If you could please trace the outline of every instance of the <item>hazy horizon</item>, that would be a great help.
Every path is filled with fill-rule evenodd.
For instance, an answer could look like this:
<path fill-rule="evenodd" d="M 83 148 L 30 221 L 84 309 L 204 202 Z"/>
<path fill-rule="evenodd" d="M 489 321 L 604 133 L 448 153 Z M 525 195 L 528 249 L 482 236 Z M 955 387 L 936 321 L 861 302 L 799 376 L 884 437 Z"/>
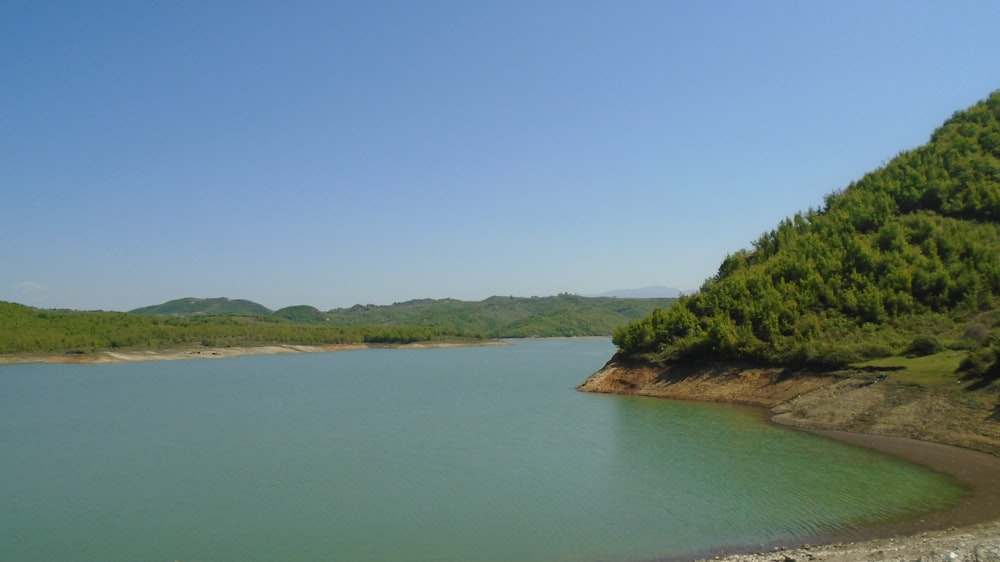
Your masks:
<path fill-rule="evenodd" d="M 1000 52 L 1000 4 L 984 1 L 799 3 L 777 0 L 749 4 L 740 2 L 350 3 L 243 4 L 19 2 L 0 5 L 0 60 L 3 66 L 0 178 L 5 202 L 0 218 L 0 299 L 45 308 L 128 310 L 186 296 L 244 298 L 275 309 L 305 303 L 324 310 L 424 298 L 484 299 L 492 295 L 598 294 L 618 287 L 700 287 L 727 254 L 746 247 L 785 217 L 823 204 L 823 196 L 847 186 L 900 152 L 923 144 L 944 120 L 1000 87 L 994 52 Z"/>

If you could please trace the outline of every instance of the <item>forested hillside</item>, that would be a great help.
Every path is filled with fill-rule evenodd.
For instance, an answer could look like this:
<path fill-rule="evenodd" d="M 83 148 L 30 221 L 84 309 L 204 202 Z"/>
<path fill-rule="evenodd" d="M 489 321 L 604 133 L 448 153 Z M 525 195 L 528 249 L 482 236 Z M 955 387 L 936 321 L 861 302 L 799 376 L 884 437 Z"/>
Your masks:
<path fill-rule="evenodd" d="M 247 316 L 267 316 L 272 314 L 271 310 L 257 303 L 244 299 L 210 298 L 205 299 L 188 297 L 169 301 L 163 304 L 145 307 L 129 311 L 134 314 L 174 316 L 211 315 L 220 316 L 224 315 Z"/>
<path fill-rule="evenodd" d="M 707 358 L 758 363 L 838 366 L 862 359 L 908 353 L 926 353 L 945 347 L 971 351 L 964 365 L 971 375 L 996 377 L 1000 336 L 996 309 L 1000 292 L 1000 91 L 946 121 L 924 146 L 898 154 L 890 163 L 826 198 L 823 205 L 786 219 L 747 248 L 729 255 L 699 292 L 616 331 L 614 338 L 622 356 L 656 362 L 684 361 Z"/>

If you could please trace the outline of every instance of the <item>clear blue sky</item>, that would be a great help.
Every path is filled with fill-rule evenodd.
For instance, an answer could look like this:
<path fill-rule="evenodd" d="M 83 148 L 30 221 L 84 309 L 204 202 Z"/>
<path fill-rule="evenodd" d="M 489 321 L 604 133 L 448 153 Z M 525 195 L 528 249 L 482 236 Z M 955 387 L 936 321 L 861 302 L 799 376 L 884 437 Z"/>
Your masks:
<path fill-rule="evenodd" d="M 422 298 L 477 300 L 493 295 L 586 294 L 655 284 L 696 290 L 727 254 L 745 247 L 783 218 L 823 203 L 823 196 L 875 169 L 899 152 L 922 144 L 943 120 L 1000 88 L 1000 2 L 848 1 L 430 1 L 286 2 L 6 0 L 0 11 L 0 299 L 41 307 L 124 310 L 185 296 L 247 298 L 271 308 L 307 303 L 321 309 Z"/>

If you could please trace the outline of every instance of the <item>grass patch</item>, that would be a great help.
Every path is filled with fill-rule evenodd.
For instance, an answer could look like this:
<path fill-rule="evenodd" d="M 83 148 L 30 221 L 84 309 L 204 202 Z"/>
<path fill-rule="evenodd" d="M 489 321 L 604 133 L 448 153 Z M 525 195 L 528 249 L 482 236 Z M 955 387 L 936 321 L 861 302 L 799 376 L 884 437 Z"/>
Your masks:
<path fill-rule="evenodd" d="M 868 369 L 886 369 L 885 373 L 889 379 L 906 384 L 912 384 L 920 386 L 935 386 L 959 382 L 960 375 L 957 371 L 961 362 L 966 356 L 968 352 L 962 351 L 949 350 L 921 357 L 907 357 L 897 356 L 876 359 L 859 363 L 852 364 L 852 367 Z"/>

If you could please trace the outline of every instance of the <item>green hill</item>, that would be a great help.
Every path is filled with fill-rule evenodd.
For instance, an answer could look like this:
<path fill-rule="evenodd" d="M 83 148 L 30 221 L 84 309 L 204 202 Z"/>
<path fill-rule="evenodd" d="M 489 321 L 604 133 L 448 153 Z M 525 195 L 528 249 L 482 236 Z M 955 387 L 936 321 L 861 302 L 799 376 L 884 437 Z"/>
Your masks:
<path fill-rule="evenodd" d="M 211 315 L 222 316 L 270 316 L 273 311 L 252 301 L 240 299 L 216 298 L 201 299 L 188 297 L 169 301 L 163 304 L 139 308 L 129 312 L 133 314 L 146 315 L 175 316 Z"/>
<path fill-rule="evenodd" d="M 327 322 L 327 318 L 325 314 L 314 307 L 306 305 L 297 305 L 279 309 L 273 313 L 273 317 L 284 319 L 296 323 L 319 324 Z"/>
<path fill-rule="evenodd" d="M 997 307 L 1000 282 L 1000 91 L 970 108 L 956 113 L 935 131 L 926 145 L 899 154 L 883 167 L 825 198 L 823 206 L 794 215 L 754 242 L 751 248 L 730 254 L 698 292 L 616 331 L 614 338 L 622 358 L 654 362 L 682 362 L 707 359 L 781 365 L 840 366 L 860 360 L 900 354 L 923 354 L 946 348 L 970 351 L 963 367 L 973 376 L 997 378 L 1000 341 Z"/>

